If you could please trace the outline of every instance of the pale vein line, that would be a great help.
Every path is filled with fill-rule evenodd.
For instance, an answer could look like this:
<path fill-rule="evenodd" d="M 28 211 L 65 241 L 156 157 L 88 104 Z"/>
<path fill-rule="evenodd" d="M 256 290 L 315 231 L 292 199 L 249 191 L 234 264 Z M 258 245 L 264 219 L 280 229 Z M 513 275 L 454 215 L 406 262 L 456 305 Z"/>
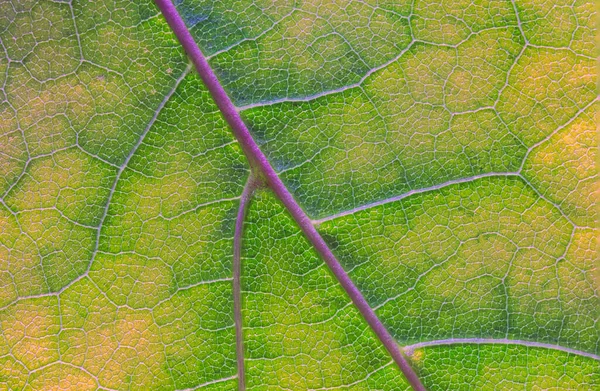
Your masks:
<path fill-rule="evenodd" d="M 166 221 L 171 221 L 179 218 L 187 214 L 195 212 L 205 207 L 222 203 L 236 201 L 241 198 L 239 197 L 232 197 L 219 199 L 201 203 L 197 205 L 191 209 L 183 211 L 172 216 L 165 216 L 161 213 L 157 216 Z"/>
<path fill-rule="evenodd" d="M 93 252 L 87 268 L 84 274 L 72 282 L 77 281 L 86 276 L 90 271 L 98 250 L 100 241 L 100 237 L 103 225 L 108 213 L 109 208 L 121 175 L 127 167 L 130 161 L 142 143 L 157 119 L 162 110 L 173 95 L 177 89 L 179 85 L 191 70 L 191 64 L 188 64 L 185 69 L 176 81 L 172 89 L 171 89 L 160 103 L 146 127 L 120 167 L 111 187 L 100 221 L 97 228 L 96 238 Z"/>
<path fill-rule="evenodd" d="M 388 198 L 354 208 L 325 217 L 311 222 L 315 225 L 341 217 L 357 213 L 358 212 L 401 200 L 410 196 L 437 190 L 454 185 L 475 181 L 483 178 L 494 177 L 512 177 L 510 176 L 520 177 L 519 172 L 492 172 L 451 180 L 428 187 L 416 189 Z"/>
<path fill-rule="evenodd" d="M 234 316 L 236 343 L 236 355 L 238 374 L 238 391 L 246 391 L 245 376 L 242 315 L 241 299 L 241 253 L 243 226 L 249 203 L 256 185 L 255 179 L 251 173 L 243 190 L 236 219 L 233 243 L 233 290 Z"/>
<path fill-rule="evenodd" d="M 214 384 L 228 381 L 237 378 L 237 374 L 229 377 L 225 378 L 218 379 L 206 382 L 199 385 L 191 388 L 181 389 L 175 390 L 178 391 L 190 391 L 197 390 L 200 388 L 210 385 Z"/>
<path fill-rule="evenodd" d="M 237 110 L 242 111 L 253 108 L 269 106 L 281 103 L 300 102 L 308 102 L 325 96 L 332 95 L 356 88 L 360 87 L 372 74 L 386 68 L 398 60 L 407 52 L 412 49 L 412 48 L 417 41 L 414 38 L 398 55 L 384 63 L 367 71 L 361 78 L 360 81 L 337 88 L 314 94 L 301 97 L 287 97 L 245 105 L 237 107 Z"/>
<path fill-rule="evenodd" d="M 591 358 L 600 362 L 600 356 L 595 354 L 570 348 L 554 344 L 531 341 L 506 339 L 469 338 L 450 338 L 450 339 L 427 341 L 403 347 L 406 354 L 410 356 L 413 354 L 414 350 L 427 347 L 461 344 L 477 344 L 516 345 L 537 348 L 542 348 L 564 352 L 580 356 Z"/>
<path fill-rule="evenodd" d="M 239 143 L 255 173 L 264 178 L 265 182 L 279 199 L 311 244 L 315 250 L 329 267 L 331 271 L 353 302 L 373 331 L 387 350 L 411 386 L 417 391 L 426 391 L 416 373 L 412 368 L 397 343 L 380 320 L 311 222 L 309 218 L 276 173 L 270 163 L 253 138 L 235 106 L 219 81 L 188 29 L 171 0 L 155 0 L 166 20 L 195 66 L 198 73 Z"/>

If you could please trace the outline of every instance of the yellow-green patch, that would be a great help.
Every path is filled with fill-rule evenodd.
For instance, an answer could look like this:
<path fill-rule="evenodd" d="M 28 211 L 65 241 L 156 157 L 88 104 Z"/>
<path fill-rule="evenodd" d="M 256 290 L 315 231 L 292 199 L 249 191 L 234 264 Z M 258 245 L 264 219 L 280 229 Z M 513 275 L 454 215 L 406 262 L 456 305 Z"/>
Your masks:
<path fill-rule="evenodd" d="M 172 269 L 160 259 L 143 257 L 135 254 L 124 254 L 114 255 L 102 254 L 97 256 L 89 274 L 90 277 L 112 302 L 118 305 L 124 305 L 136 308 L 152 308 L 160 301 L 168 297 L 172 287 Z"/>
<path fill-rule="evenodd" d="M 6 269 L 13 277 L 16 291 L 21 295 L 28 295 L 59 290 L 84 272 L 91 259 L 95 244 L 96 234 L 95 229 L 78 225 L 66 218 L 56 209 L 36 209 L 38 210 L 25 211 L 12 216 L 5 210 L 0 219 L 7 229 L 2 234 L 2 244 L 8 255 Z M 8 243 L 15 247 L 9 250 Z"/>
<path fill-rule="evenodd" d="M 595 99 L 596 95 L 596 67 L 594 59 L 576 55 L 569 51 L 546 48 L 538 48 L 528 47 L 513 68 L 508 80 L 509 84 L 500 97 L 497 107 L 500 116 L 514 134 L 529 146 L 540 141 L 558 128 L 564 125 Z"/>
<path fill-rule="evenodd" d="M 84 278 L 71 286 L 61 294 L 62 329 L 60 346 L 62 361 L 83 368 L 95 377 L 100 385 L 109 388 L 121 390 L 130 389 L 146 389 L 150 387 L 158 389 L 173 388 L 172 380 L 167 369 L 163 343 L 152 312 L 148 310 L 135 310 L 124 307 L 116 307 L 88 278 Z"/>
<path fill-rule="evenodd" d="M 543 0 L 527 0 L 516 3 L 515 7 L 521 20 L 522 28 L 528 40 L 534 44 L 555 47 L 568 47 L 581 54 L 593 55 L 594 24 L 593 17 L 595 12 L 593 2 L 560 0 L 550 3 Z"/>
<path fill-rule="evenodd" d="M 576 224 L 586 226 L 594 226 L 597 218 L 595 205 L 598 198 L 596 189 L 597 183 L 597 137 L 595 117 L 597 105 L 592 105 L 575 119 L 567 126 L 556 133 L 543 144 L 532 150 L 524 167 L 524 175 L 539 191 L 558 205 Z"/>
<path fill-rule="evenodd" d="M 53 154 L 49 156 L 36 159 L 29 164 L 25 174 L 11 191 L 5 199 L 7 205 L 17 212 L 50 209 L 54 209 L 62 215 L 76 223 L 87 225 L 93 227 L 98 225 L 103 214 L 116 173 L 115 169 L 73 147 Z"/>
<path fill-rule="evenodd" d="M 59 359 L 59 341 L 58 334 L 60 330 L 60 321 L 57 297 L 42 297 L 22 300 L 0 311 L 0 328 L 2 332 L 0 339 L 0 356 L 6 356 L 10 355 L 19 363 L 26 367 L 28 371 L 38 369 Z M 18 371 L 18 366 L 12 364 L 6 365 L 13 370 Z"/>
<path fill-rule="evenodd" d="M 4 195 L 11 185 L 15 183 L 25 166 L 27 159 L 27 146 L 22 134 L 18 128 L 17 117 L 15 112 L 7 103 L 0 103 L 0 194 Z"/>

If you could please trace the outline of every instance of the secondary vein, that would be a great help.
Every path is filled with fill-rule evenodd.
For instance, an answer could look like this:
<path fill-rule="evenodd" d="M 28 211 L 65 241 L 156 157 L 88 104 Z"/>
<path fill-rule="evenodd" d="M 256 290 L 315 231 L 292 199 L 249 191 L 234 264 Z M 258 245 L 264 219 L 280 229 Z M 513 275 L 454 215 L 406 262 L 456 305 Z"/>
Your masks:
<path fill-rule="evenodd" d="M 401 194 L 360 206 L 331 215 L 322 218 L 317 220 L 313 220 L 313 224 L 316 225 L 345 216 L 357 213 L 358 212 L 401 200 L 410 196 L 442 189 L 453 185 L 471 182 L 484 178 L 495 177 L 518 177 L 521 175 L 517 172 L 490 172 L 462 178 L 455 179 L 427 187 L 414 189 Z"/>
<path fill-rule="evenodd" d="M 517 345 L 536 348 L 542 348 L 560 351 L 580 356 L 591 358 L 600 362 L 600 356 L 595 354 L 570 348 L 554 344 L 531 341 L 506 339 L 480 338 L 450 338 L 450 339 L 427 341 L 403 347 L 406 354 L 410 356 L 413 354 L 414 350 L 427 347 L 461 344 L 485 344 L 508 345 Z"/>
<path fill-rule="evenodd" d="M 238 376 L 238 391 L 246 391 L 245 376 L 243 336 L 242 311 L 241 304 L 241 252 L 243 229 L 243 225 L 248 208 L 249 202 L 256 187 L 257 182 L 251 173 L 241 196 L 235 227 L 233 246 L 233 289 L 234 311 L 234 318 L 236 338 L 236 353 Z"/>

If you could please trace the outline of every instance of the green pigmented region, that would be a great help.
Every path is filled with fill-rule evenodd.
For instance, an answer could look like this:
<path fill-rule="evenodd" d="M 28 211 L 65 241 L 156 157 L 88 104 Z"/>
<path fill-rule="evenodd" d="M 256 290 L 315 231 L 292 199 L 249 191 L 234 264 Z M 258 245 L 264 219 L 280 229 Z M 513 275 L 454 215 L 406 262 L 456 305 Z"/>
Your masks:
<path fill-rule="evenodd" d="M 234 198 L 240 195 L 248 173 L 248 165 L 242 152 L 226 125 L 213 101 L 197 75 L 193 72 L 183 80 L 173 96 L 164 108 L 150 132 L 145 137 L 137 152 L 132 158 L 124 175 L 125 182 L 134 181 L 144 186 L 154 185 L 153 196 L 161 200 L 153 205 L 152 217 L 157 213 L 163 217 L 173 219 L 184 214 L 199 205 Z"/>
<path fill-rule="evenodd" d="M 252 110 L 244 114 L 268 156 L 274 156 L 274 164 L 284 180 L 289 183 L 302 203 L 312 215 L 325 214 L 331 210 L 337 210 L 346 205 L 377 197 L 377 193 L 394 191 L 394 183 L 400 182 L 403 175 L 402 166 L 393 150 L 384 141 L 387 133 L 386 126 L 364 94 L 357 90 L 351 90 L 337 96 L 326 97 L 307 104 L 285 104 L 281 107 L 268 107 Z M 327 127 L 321 126 L 327 118 Z M 353 192 L 352 184 L 358 188 Z"/>
<path fill-rule="evenodd" d="M 238 390 L 238 384 L 236 379 L 231 379 L 233 380 L 228 380 L 220 381 L 216 383 L 212 383 L 195 388 L 196 389 L 204 391 L 234 391 Z"/>
<path fill-rule="evenodd" d="M 598 327 L 593 320 L 598 314 L 598 301 L 593 288 L 593 268 L 591 264 L 575 266 L 564 259 L 575 244 L 574 228 L 550 203 L 541 200 L 521 179 L 499 178 L 483 179 L 408 198 L 403 201 L 386 204 L 323 223 L 319 229 L 334 247 L 346 269 L 391 331 L 402 344 L 436 339 L 473 337 L 531 339 L 538 341 L 554 342 L 591 352 L 597 352 Z"/>
<path fill-rule="evenodd" d="M 260 192 L 255 196 L 250 207 L 244 239 L 242 285 L 244 298 L 242 311 L 246 351 L 247 381 L 248 389 L 345 389 L 352 386 L 356 389 L 371 389 L 369 378 L 372 373 L 384 371 L 394 380 L 393 389 L 405 389 L 407 385 L 401 376 L 395 377 L 385 368 L 390 360 L 385 351 L 365 322 L 288 215 L 270 193 Z"/>
<path fill-rule="evenodd" d="M 160 335 L 167 361 L 167 366 L 175 384 L 175 389 L 184 389 L 230 377 L 236 374 L 235 353 L 235 337 L 233 325 L 233 301 L 230 281 L 218 281 L 183 289 L 173 294 L 170 298 L 159 303 L 153 310 L 153 317 L 160 330 Z M 213 385 L 215 390 L 230 389 L 230 384 L 226 382 Z"/>
<path fill-rule="evenodd" d="M 286 0 L 281 1 L 249 0 L 221 1 L 193 0 L 185 0 L 176 3 L 178 10 L 195 38 L 207 55 L 212 55 L 229 47 L 238 45 L 242 40 L 254 39 L 269 31 L 294 10 L 294 2 Z M 245 10 L 239 13 L 238 10 Z"/>
<path fill-rule="evenodd" d="M 415 351 L 411 358 L 425 384 L 430 391 L 455 390 L 463 391 L 472 390 L 508 391 L 519 390 L 546 390 L 550 391 L 585 390 L 597 389 L 600 385 L 598 362 L 592 359 L 545 349 L 511 345 L 465 345 L 427 347 Z"/>

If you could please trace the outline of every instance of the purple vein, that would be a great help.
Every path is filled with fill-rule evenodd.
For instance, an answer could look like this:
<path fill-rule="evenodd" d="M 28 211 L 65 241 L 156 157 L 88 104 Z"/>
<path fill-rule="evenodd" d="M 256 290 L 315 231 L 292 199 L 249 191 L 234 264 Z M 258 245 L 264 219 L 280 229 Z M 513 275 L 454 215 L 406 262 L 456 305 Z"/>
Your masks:
<path fill-rule="evenodd" d="M 252 174 L 250 175 L 241 196 L 238 212 L 235 225 L 235 230 L 233 244 L 233 289 L 234 311 L 234 317 L 236 340 L 236 354 L 238 373 L 238 391 L 245 391 L 246 387 L 245 380 L 244 353 L 242 319 L 241 294 L 241 249 L 242 243 L 243 225 L 247 211 L 249 202 L 256 187 L 256 181 Z"/>
<path fill-rule="evenodd" d="M 591 358 L 600 362 L 600 356 L 595 354 L 570 348 L 552 344 L 531 341 L 503 339 L 471 338 L 450 338 L 452 339 L 436 340 L 418 343 L 409 346 L 405 346 L 404 349 L 407 355 L 411 356 L 416 349 L 428 347 L 449 345 L 462 344 L 485 344 L 508 345 L 517 345 L 536 348 L 542 348 L 560 351 L 580 356 Z"/>
<path fill-rule="evenodd" d="M 387 330 L 348 275 L 313 225 L 311 221 L 278 176 L 266 157 L 255 142 L 231 100 L 216 77 L 207 60 L 195 42 L 171 0 L 156 0 L 156 3 L 162 12 L 166 20 L 195 66 L 197 71 L 241 146 L 252 168 L 263 176 L 266 183 L 281 201 L 307 238 L 332 272 L 369 325 L 385 347 L 412 387 L 417 391 L 425 391 L 424 387 L 396 342 Z"/>
<path fill-rule="evenodd" d="M 520 176 L 519 172 L 489 172 L 468 177 L 451 180 L 428 187 L 416 189 L 388 198 L 334 214 L 320 219 L 311 221 L 314 225 L 318 225 L 324 222 L 356 213 L 361 211 L 393 202 L 398 201 L 413 195 L 437 190 L 454 185 L 471 182 L 480 179 L 490 177 L 499 177 Z"/>

